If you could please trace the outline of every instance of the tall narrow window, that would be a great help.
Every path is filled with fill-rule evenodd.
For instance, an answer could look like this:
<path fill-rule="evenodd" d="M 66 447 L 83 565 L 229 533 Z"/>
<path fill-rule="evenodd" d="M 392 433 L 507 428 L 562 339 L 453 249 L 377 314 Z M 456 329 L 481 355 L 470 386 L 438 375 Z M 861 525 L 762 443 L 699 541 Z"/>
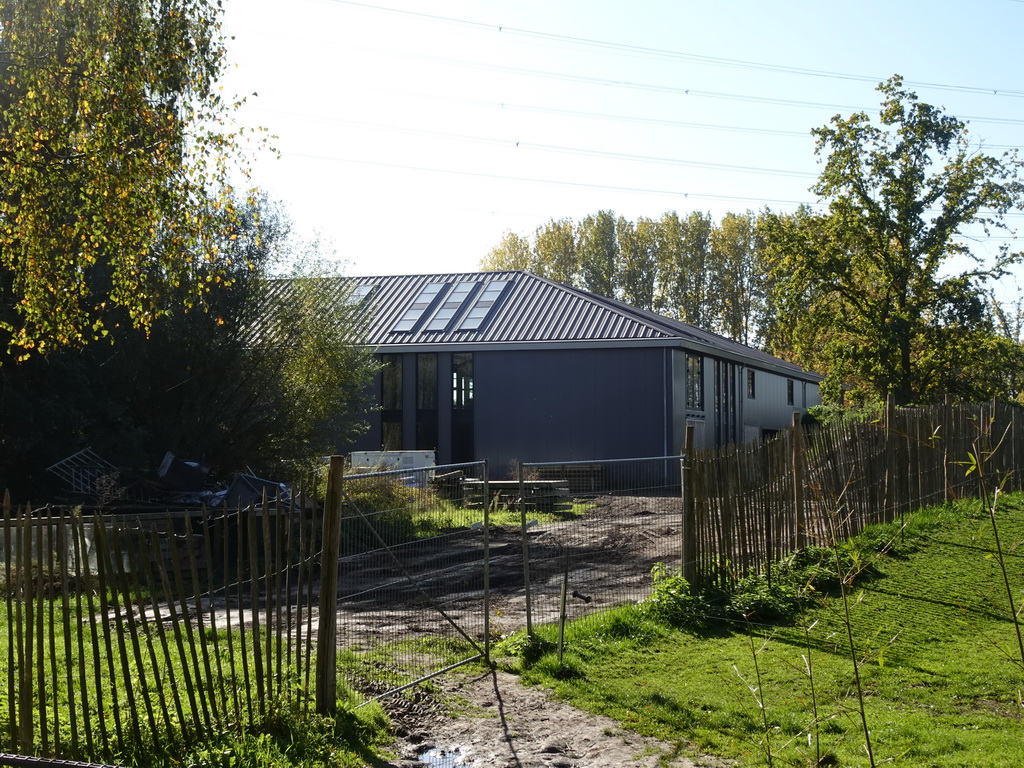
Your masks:
<path fill-rule="evenodd" d="M 475 460 L 474 377 L 474 357 L 472 353 L 453 353 L 452 358 L 452 387 L 451 438 L 452 462 L 459 463 Z"/>
<path fill-rule="evenodd" d="M 686 405 L 689 410 L 704 410 L 704 384 L 703 361 L 702 357 L 688 355 L 686 359 Z"/>
<path fill-rule="evenodd" d="M 438 441 L 438 382 L 437 355 L 433 353 L 421 353 L 416 356 L 417 376 L 416 450 L 436 450 Z"/>
<path fill-rule="evenodd" d="M 465 409 L 473 407 L 474 384 L 473 377 L 473 353 L 455 353 L 452 357 L 453 364 L 452 381 L 452 401 L 454 409 Z"/>
<path fill-rule="evenodd" d="M 747 370 L 747 399 L 755 399 L 756 395 L 755 384 L 755 370 Z"/>
<path fill-rule="evenodd" d="M 787 405 L 794 405 L 794 381 L 791 379 L 787 379 Z"/>
<path fill-rule="evenodd" d="M 382 368 L 380 373 L 381 387 L 381 406 L 382 450 L 401 450 L 403 446 L 402 423 L 402 406 L 403 402 L 402 381 L 402 356 L 395 354 L 381 355 Z"/>

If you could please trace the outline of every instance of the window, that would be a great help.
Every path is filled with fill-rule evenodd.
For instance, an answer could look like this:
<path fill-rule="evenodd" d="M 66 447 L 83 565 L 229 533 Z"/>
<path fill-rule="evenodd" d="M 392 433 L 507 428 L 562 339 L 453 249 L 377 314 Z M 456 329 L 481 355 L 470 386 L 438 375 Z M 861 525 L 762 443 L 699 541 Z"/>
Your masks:
<path fill-rule="evenodd" d="M 704 410 L 703 363 L 703 358 L 688 355 L 686 359 L 686 405 L 689 410 Z"/>
<path fill-rule="evenodd" d="M 794 381 L 791 379 L 787 379 L 787 405 L 794 405 Z"/>
<path fill-rule="evenodd" d="M 417 450 L 436 450 L 438 441 L 438 372 L 437 355 L 433 353 L 421 353 L 416 355 L 417 381 L 416 442 L 415 446 Z"/>
<path fill-rule="evenodd" d="M 355 286 L 347 298 L 345 303 L 351 306 L 356 306 L 360 304 L 368 297 L 375 287 L 373 284 L 361 284 Z"/>
<path fill-rule="evenodd" d="M 747 399 L 755 399 L 756 395 L 755 382 L 755 370 L 747 370 Z"/>
<path fill-rule="evenodd" d="M 474 460 L 475 446 L 474 397 L 474 353 L 453 353 L 451 373 L 452 389 L 451 440 L 452 462 L 459 463 Z"/>
<path fill-rule="evenodd" d="M 424 328 L 425 331 L 442 331 L 446 329 L 452 319 L 458 312 L 466 299 L 476 287 L 475 283 L 466 282 L 457 284 Z"/>
<path fill-rule="evenodd" d="M 430 283 L 422 289 L 410 308 L 405 311 L 394 327 L 393 331 L 407 332 L 412 330 L 443 289 L 447 287 L 447 283 Z"/>
<path fill-rule="evenodd" d="M 480 328 L 504 290 L 509 281 L 494 281 L 487 284 L 476 300 L 471 308 L 459 325 L 459 330 L 476 330 Z"/>
<path fill-rule="evenodd" d="M 399 450 L 403 449 L 402 420 L 403 394 L 402 389 L 402 356 L 395 354 L 381 355 L 382 368 L 380 373 L 381 389 L 381 406 L 382 450 Z"/>
<path fill-rule="evenodd" d="M 473 353 L 454 353 L 452 357 L 452 403 L 454 409 L 469 409 L 473 407 Z"/>

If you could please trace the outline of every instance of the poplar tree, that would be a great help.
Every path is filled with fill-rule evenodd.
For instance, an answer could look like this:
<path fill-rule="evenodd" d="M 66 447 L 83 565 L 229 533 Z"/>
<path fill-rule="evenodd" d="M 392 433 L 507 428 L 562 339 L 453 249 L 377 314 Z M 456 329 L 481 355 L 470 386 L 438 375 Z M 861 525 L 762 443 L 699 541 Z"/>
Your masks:
<path fill-rule="evenodd" d="M 617 291 L 619 252 L 616 231 L 616 218 L 611 210 L 603 210 L 595 214 L 586 216 L 577 228 L 577 250 L 579 262 L 579 283 L 583 289 L 608 297 L 614 297 Z"/>
<path fill-rule="evenodd" d="M 653 220 L 641 217 L 634 223 L 620 217 L 617 226 L 620 264 L 618 281 L 620 288 L 622 301 L 640 309 L 650 310 L 654 308 L 658 275 L 657 250 L 657 225 Z"/>
<path fill-rule="evenodd" d="M 745 344 L 751 344 L 757 334 L 756 320 L 762 282 L 758 273 L 754 215 L 748 212 L 744 214 L 727 213 L 712 231 L 710 237 L 710 252 L 714 268 L 712 272 L 714 283 L 713 294 L 718 297 L 718 325 L 714 330 Z"/>

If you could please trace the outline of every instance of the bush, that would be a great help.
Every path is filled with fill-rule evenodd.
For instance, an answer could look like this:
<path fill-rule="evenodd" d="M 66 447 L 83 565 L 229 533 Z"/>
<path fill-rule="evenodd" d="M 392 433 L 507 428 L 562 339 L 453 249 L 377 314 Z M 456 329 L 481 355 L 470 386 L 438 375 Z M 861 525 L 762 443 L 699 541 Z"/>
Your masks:
<path fill-rule="evenodd" d="M 839 588 L 841 580 L 850 572 L 852 562 L 849 552 L 845 549 L 840 549 L 838 571 L 835 551 L 831 548 L 816 546 L 809 546 L 791 553 L 772 565 L 772 578 L 789 584 L 796 590 L 798 597 L 803 598 L 814 592 L 835 593 Z"/>
<path fill-rule="evenodd" d="M 654 564 L 652 568 L 653 589 L 651 595 L 641 603 L 642 609 L 651 617 L 677 627 L 693 630 L 705 629 L 711 611 L 709 603 L 700 595 L 693 594 L 689 582 L 682 576 L 680 571 L 659 562 Z"/>
<path fill-rule="evenodd" d="M 760 623 L 790 623 L 798 616 L 803 604 L 800 593 L 791 582 L 781 582 L 777 579 L 769 579 L 766 573 L 761 572 L 748 575 L 738 581 L 729 604 L 729 611 L 735 618 Z"/>
<path fill-rule="evenodd" d="M 346 493 L 343 530 L 343 548 L 346 553 L 359 552 L 377 548 L 381 544 L 371 531 L 371 527 L 389 546 L 414 540 L 417 536 L 416 526 L 411 511 L 424 491 L 405 486 L 398 475 L 372 475 L 365 478 L 345 480 Z"/>
<path fill-rule="evenodd" d="M 528 667 L 536 663 L 541 657 L 555 649 L 555 644 L 537 635 L 532 635 L 522 631 L 513 634 L 501 640 L 494 649 L 497 654 L 518 657 L 522 659 L 524 665 Z"/>
<path fill-rule="evenodd" d="M 375 474 L 361 478 L 357 477 L 346 480 L 345 488 L 351 501 L 362 513 L 369 514 L 407 509 L 413 505 L 417 498 L 416 490 L 405 485 L 397 475 Z"/>

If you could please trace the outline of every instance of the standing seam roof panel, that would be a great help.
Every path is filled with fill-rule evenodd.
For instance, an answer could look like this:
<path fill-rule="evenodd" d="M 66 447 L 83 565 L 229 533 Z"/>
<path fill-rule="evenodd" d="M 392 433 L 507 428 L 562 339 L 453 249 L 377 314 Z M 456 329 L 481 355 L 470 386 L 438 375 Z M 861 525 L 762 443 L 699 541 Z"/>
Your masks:
<path fill-rule="evenodd" d="M 372 346 L 454 345 L 466 343 L 621 341 L 659 339 L 688 341 L 758 364 L 789 370 L 798 375 L 817 377 L 788 362 L 708 331 L 523 271 L 342 278 L 347 284 L 375 285 L 363 304 L 372 317 L 367 330 L 367 340 Z M 458 331 L 458 323 L 465 315 L 466 307 L 461 307 L 444 330 L 426 332 L 422 329 L 452 288 L 459 283 L 490 283 L 503 280 L 509 283 L 478 329 L 469 331 Z M 410 332 L 395 332 L 394 325 L 426 285 L 433 282 L 445 283 L 449 286 L 424 313 Z"/>

